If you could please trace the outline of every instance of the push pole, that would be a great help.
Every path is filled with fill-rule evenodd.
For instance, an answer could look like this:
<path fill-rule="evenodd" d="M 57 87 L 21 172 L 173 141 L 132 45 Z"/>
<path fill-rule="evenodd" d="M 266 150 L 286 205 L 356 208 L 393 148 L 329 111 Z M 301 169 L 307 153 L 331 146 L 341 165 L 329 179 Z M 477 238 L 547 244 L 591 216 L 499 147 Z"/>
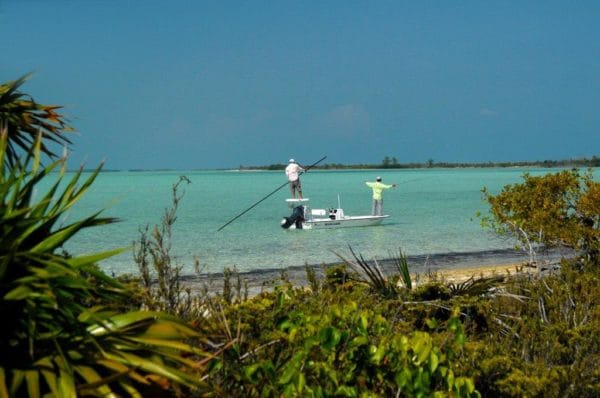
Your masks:
<path fill-rule="evenodd" d="M 237 219 L 249 211 L 268 198 L 285 186 L 290 183 L 286 182 L 267 195 L 239 214 L 220 227 L 217 231 L 218 232 L 220 231 Z M 323 161 L 328 156 L 324 156 L 316 162 L 308 167 L 302 172 L 299 174 L 301 175 L 305 173 L 310 169 L 317 165 L 319 163 Z"/>

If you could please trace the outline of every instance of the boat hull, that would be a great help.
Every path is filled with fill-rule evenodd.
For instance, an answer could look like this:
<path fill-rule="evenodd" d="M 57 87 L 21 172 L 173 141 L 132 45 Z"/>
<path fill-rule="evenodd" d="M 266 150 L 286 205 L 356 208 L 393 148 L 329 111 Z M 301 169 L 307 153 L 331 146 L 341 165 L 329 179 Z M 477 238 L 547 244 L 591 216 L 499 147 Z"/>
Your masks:
<path fill-rule="evenodd" d="M 303 229 L 323 229 L 332 228 L 355 227 L 360 227 L 373 226 L 381 224 L 383 220 L 389 217 L 389 215 L 384 215 L 382 216 L 347 216 L 343 218 L 336 219 L 324 218 L 314 218 L 310 220 L 305 220 L 302 224 Z M 295 229 L 294 225 L 289 229 Z"/>

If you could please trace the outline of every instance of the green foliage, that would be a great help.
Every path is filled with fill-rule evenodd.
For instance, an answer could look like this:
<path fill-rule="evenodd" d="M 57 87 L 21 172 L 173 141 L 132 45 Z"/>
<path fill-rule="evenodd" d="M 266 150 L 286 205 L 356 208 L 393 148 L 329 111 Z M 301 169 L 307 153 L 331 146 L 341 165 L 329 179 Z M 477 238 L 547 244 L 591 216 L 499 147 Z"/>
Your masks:
<path fill-rule="evenodd" d="M 248 295 L 248 291 L 247 284 L 243 283 L 240 275 L 235 265 L 233 269 L 226 267 L 223 272 L 223 287 L 221 297 L 225 302 L 225 303 L 230 304 L 243 301 L 247 299 Z M 232 284 L 232 279 L 235 284 Z"/>
<path fill-rule="evenodd" d="M 178 181 L 172 187 L 172 202 L 171 207 L 165 209 L 160 225 L 155 225 L 150 234 L 148 225 L 140 231 L 140 239 L 133 243 L 134 251 L 134 260 L 140 273 L 141 290 L 142 294 L 140 298 L 142 304 L 147 308 L 163 311 L 180 316 L 188 316 L 192 310 L 192 300 L 190 300 L 190 292 L 185 290 L 181 284 L 181 274 L 182 266 L 178 265 L 171 251 L 173 235 L 173 227 L 177 218 L 177 209 L 184 194 L 179 191 L 180 184 L 192 182 L 185 176 L 180 176 Z M 199 266 L 196 261 L 195 268 L 199 273 Z"/>
<path fill-rule="evenodd" d="M 8 139 L 5 151 L 4 160 L 4 166 L 14 166 L 21 153 L 26 153 L 33 145 L 39 133 L 43 138 L 39 145 L 41 153 L 54 158 L 54 152 L 46 145 L 47 141 L 59 144 L 70 144 L 69 139 L 63 134 L 73 129 L 67 125 L 63 116 L 56 112 L 59 106 L 38 104 L 29 96 L 19 91 L 20 86 L 30 77 L 25 76 L 14 81 L 0 84 L 0 128 L 6 131 Z"/>
<path fill-rule="evenodd" d="M 195 390 L 203 388 L 203 384 L 191 372 L 201 372 L 208 354 L 184 342 L 201 337 L 196 332 L 178 320 L 161 313 L 145 312 L 120 312 L 127 304 L 130 293 L 123 285 L 99 271 L 95 263 L 122 250 L 115 250 L 81 256 L 71 256 L 63 252 L 62 247 L 83 229 L 115 222 L 110 218 L 103 218 L 97 213 L 72 223 L 65 223 L 66 214 L 88 190 L 99 172 L 99 168 L 84 180 L 81 170 L 69 178 L 66 173 L 66 159 L 59 159 L 43 167 L 40 163 L 41 154 L 46 153 L 42 141 L 45 133 L 40 132 L 29 148 L 23 140 L 26 151 L 21 158 L 11 147 L 8 127 L 0 128 L 0 163 L 7 165 L 0 170 L 0 317 L 4 323 L 0 331 L 0 397 L 15 396 L 139 396 L 144 392 L 182 386 Z M 46 192 L 36 192 L 40 182 L 50 178 L 56 179 Z M 184 366 L 189 372 L 181 371 Z"/>
<path fill-rule="evenodd" d="M 309 288 L 310 288 L 312 292 L 318 293 L 321 288 L 321 285 L 316 275 L 316 273 L 313 267 L 306 265 L 305 268 L 307 280 L 309 284 Z"/>
<path fill-rule="evenodd" d="M 542 279 L 517 278 L 507 279 L 504 285 L 504 292 L 500 292 L 486 304 L 485 311 L 480 312 L 489 327 L 484 334 L 472 336 L 474 343 L 467 348 L 470 366 L 478 388 L 484 396 L 553 396 L 567 397 L 596 396 L 600 393 L 599 372 L 596 364 L 600 361 L 600 338 L 597 331 L 600 326 L 600 293 L 597 288 L 600 282 L 598 272 L 577 270 L 565 264 L 560 275 L 549 276 Z"/>
<path fill-rule="evenodd" d="M 356 279 L 357 275 L 349 271 L 346 264 L 338 264 L 327 268 L 325 272 L 325 286 L 335 289 L 339 286 L 343 285 L 352 280 Z"/>
<path fill-rule="evenodd" d="M 396 278 L 387 278 L 376 260 L 374 260 L 372 264 L 365 260 L 361 254 L 356 254 L 350 245 L 349 248 L 354 260 L 347 259 L 336 253 L 336 255 L 359 274 L 367 284 L 371 287 L 373 291 L 384 297 L 396 297 L 399 292 L 399 288 L 395 282 Z M 398 267 L 401 267 L 399 259 L 398 262 Z M 410 275 L 408 275 L 408 279 L 410 280 Z"/>
<path fill-rule="evenodd" d="M 360 304 L 349 295 L 324 290 L 317 296 L 311 293 L 284 287 L 230 309 L 228 316 L 239 321 L 243 344 L 219 360 L 211 377 L 216 380 L 225 395 L 243 392 L 243 396 L 395 396 L 478 396 L 472 380 L 460 375 L 454 365 L 464 343 L 464 332 L 456 311 L 438 331 L 440 338 L 421 331 L 404 334 L 374 306 Z"/>
<path fill-rule="evenodd" d="M 490 216 L 482 217 L 484 224 L 491 226 L 498 232 L 514 234 L 522 245 L 532 253 L 532 261 L 535 261 L 534 254 L 536 246 L 541 244 L 546 247 L 564 246 L 584 251 L 584 253 L 591 262 L 598 262 L 600 251 L 600 183 L 593 181 L 591 173 L 581 175 L 578 170 L 574 169 L 541 176 L 533 176 L 524 173 L 522 183 L 505 186 L 498 195 L 492 195 L 487 189 L 483 189 L 484 198 L 490 205 Z"/>
<path fill-rule="evenodd" d="M 506 277 L 473 278 L 464 282 L 445 284 L 440 281 L 422 284 L 396 297 L 383 296 L 369 285 L 351 278 L 342 283 L 331 283 L 326 290 L 308 291 L 285 285 L 246 301 L 226 307 L 223 315 L 229 326 L 236 325 L 236 343 L 213 362 L 208 380 L 222 395 L 267 396 L 453 396 L 477 395 L 505 397 L 542 396 L 570 397 L 597 396 L 600 391 L 598 363 L 600 359 L 600 297 L 598 273 L 565 264 L 561 274 L 533 280 L 522 276 Z M 337 274 L 344 268 L 340 267 L 331 268 Z"/>
<path fill-rule="evenodd" d="M 452 292 L 450 287 L 440 282 L 435 282 L 427 283 L 418 286 L 412 293 L 412 297 L 413 297 L 417 300 L 425 300 L 429 301 L 434 300 L 447 300 L 451 298 Z"/>
<path fill-rule="evenodd" d="M 501 276 L 493 276 L 476 278 L 472 276 L 468 279 L 464 281 L 455 283 L 449 283 L 447 286 L 453 296 L 465 295 L 476 296 L 483 296 L 493 289 L 505 280 L 505 277 Z"/>
<path fill-rule="evenodd" d="M 408 260 L 406 255 L 400 248 L 397 255 L 392 256 L 395 266 L 399 274 L 401 280 L 403 284 L 406 289 L 411 290 L 412 288 L 412 281 L 410 273 L 409 268 Z"/>

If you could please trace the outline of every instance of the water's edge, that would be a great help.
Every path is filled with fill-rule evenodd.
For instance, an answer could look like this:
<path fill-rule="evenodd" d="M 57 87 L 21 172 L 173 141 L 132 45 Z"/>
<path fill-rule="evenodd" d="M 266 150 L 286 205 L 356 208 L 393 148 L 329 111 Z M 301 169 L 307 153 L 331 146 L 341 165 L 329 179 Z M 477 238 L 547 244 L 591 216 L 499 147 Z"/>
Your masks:
<path fill-rule="evenodd" d="M 407 256 L 410 272 L 414 274 L 422 274 L 444 270 L 450 270 L 475 268 L 483 266 L 522 264 L 529 260 L 528 254 L 521 250 L 507 249 L 480 251 Z M 334 265 L 342 263 L 341 259 L 339 262 L 287 267 L 283 269 L 272 268 L 238 272 L 240 280 L 247 286 L 249 294 L 253 295 L 280 282 L 284 279 L 289 281 L 295 286 L 304 286 L 308 284 L 306 272 L 307 266 L 312 269 L 318 279 L 324 278 L 326 269 Z M 213 292 L 222 290 L 224 273 L 222 272 L 204 273 L 196 275 L 183 275 L 181 279 L 182 283 L 195 291 L 205 288 Z M 540 260 L 550 260 L 554 261 L 564 257 L 570 257 L 572 252 L 562 249 L 546 251 L 543 255 L 538 254 Z M 385 275 L 390 275 L 396 272 L 394 259 L 375 259 Z M 355 259 L 348 252 L 345 258 L 351 261 Z M 364 258 L 370 262 L 374 259 Z"/>

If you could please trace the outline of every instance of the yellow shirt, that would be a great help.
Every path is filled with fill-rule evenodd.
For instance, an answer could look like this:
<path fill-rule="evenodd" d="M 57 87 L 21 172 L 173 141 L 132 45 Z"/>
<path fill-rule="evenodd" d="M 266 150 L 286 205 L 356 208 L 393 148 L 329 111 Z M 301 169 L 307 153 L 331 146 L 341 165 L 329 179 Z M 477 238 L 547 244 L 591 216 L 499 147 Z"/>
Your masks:
<path fill-rule="evenodd" d="M 380 182 L 366 182 L 366 185 L 373 189 L 373 199 L 377 200 L 381 200 L 382 198 L 382 194 L 383 190 L 388 189 L 393 187 L 393 185 L 387 185 Z"/>

